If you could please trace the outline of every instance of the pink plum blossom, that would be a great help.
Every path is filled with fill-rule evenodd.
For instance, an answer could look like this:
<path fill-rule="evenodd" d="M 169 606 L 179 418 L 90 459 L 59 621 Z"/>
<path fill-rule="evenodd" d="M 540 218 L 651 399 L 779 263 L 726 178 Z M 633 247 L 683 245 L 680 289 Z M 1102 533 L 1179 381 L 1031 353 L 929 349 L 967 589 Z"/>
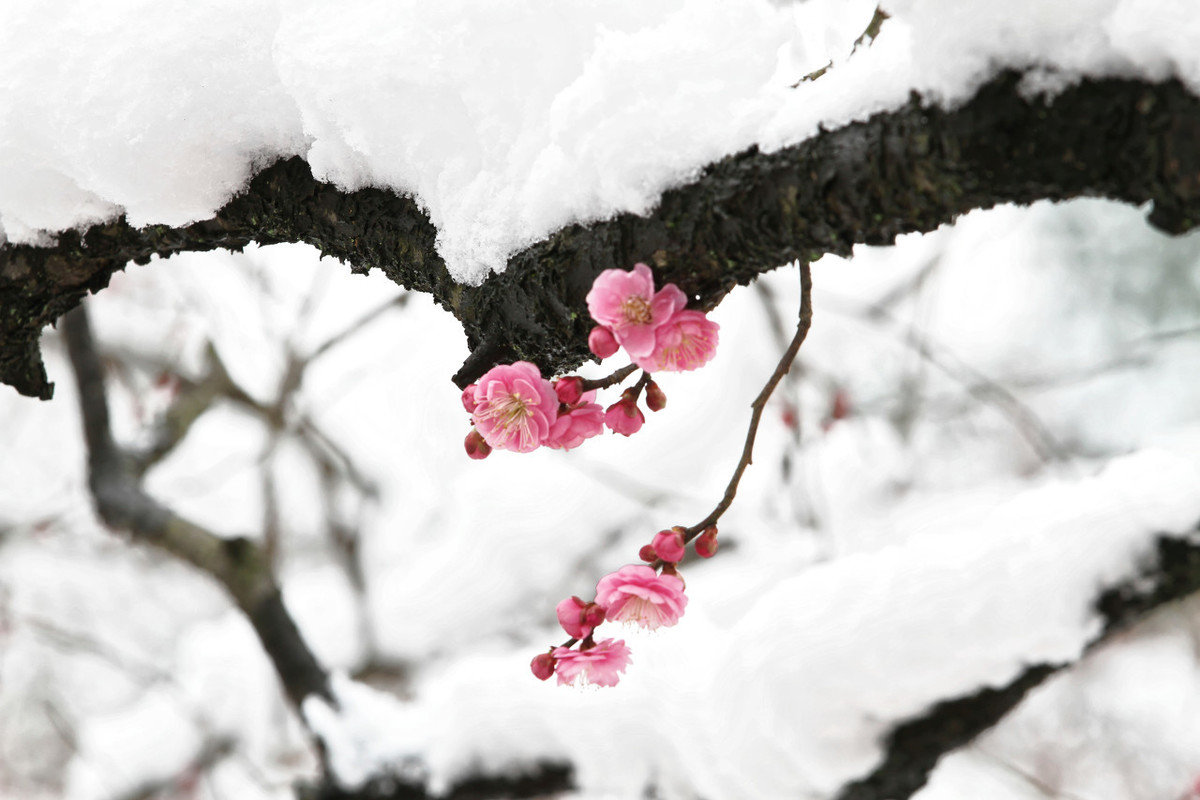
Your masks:
<path fill-rule="evenodd" d="M 617 342 L 634 358 L 648 357 L 655 348 L 655 331 L 686 305 L 686 295 L 672 283 L 655 293 L 652 272 L 646 264 L 637 263 L 632 271 L 615 269 L 603 271 L 595 280 L 586 298 L 590 314 L 600 325 L 609 329 Z"/>
<path fill-rule="evenodd" d="M 530 452 L 546 441 L 558 416 L 559 400 L 551 382 L 543 379 L 537 366 L 528 362 L 519 361 L 511 365 L 503 365 L 492 368 L 479 380 L 474 393 L 475 406 L 472 415 L 475 426 L 486 442 L 493 448 L 523 452 Z"/>
<path fill-rule="evenodd" d="M 624 396 L 621 400 L 609 407 L 605 413 L 604 420 L 605 425 L 615 432 L 628 437 L 642 428 L 645 420 L 644 416 L 632 398 Z"/>
<path fill-rule="evenodd" d="M 619 682 L 619 673 L 623 672 L 630 662 L 630 651 L 623 640 L 604 639 L 596 643 L 591 648 L 575 650 L 565 647 L 554 648 L 553 655 L 556 661 L 556 670 L 559 685 L 577 683 L 609 687 L 614 686 Z"/>
<path fill-rule="evenodd" d="M 633 622 L 651 630 L 676 624 L 684 612 L 687 602 L 682 579 L 674 575 L 658 575 L 653 568 L 645 565 L 628 565 L 603 577 L 597 585 L 596 602 L 605 609 L 607 620 Z"/>
<path fill-rule="evenodd" d="M 664 324 L 656 328 L 654 345 L 651 351 L 643 356 L 631 353 L 637 366 L 648 372 L 667 371 L 671 372 L 690 371 L 702 366 L 713 358 L 717 347 L 719 326 L 710 320 L 701 311 L 683 310 L 676 313 Z"/>
<path fill-rule="evenodd" d="M 590 331 L 588 341 L 590 350 L 597 356 L 602 359 L 606 358 L 616 353 L 619 348 L 619 345 L 610 330 L 603 326 L 597 325 Z"/>
<path fill-rule="evenodd" d="M 565 412 L 561 410 L 557 419 L 551 427 L 549 434 L 542 444 L 557 449 L 569 450 L 579 446 L 582 442 L 603 432 L 605 425 L 605 417 L 604 408 L 591 400 L 596 396 L 594 391 L 583 395 L 578 403 L 568 406 Z"/>
<path fill-rule="evenodd" d="M 561 601 L 556 608 L 557 617 L 564 630 L 573 638 L 582 639 L 590 635 L 595 627 L 602 623 L 605 618 L 604 609 L 595 603 L 585 603 L 578 597 L 572 596 Z"/>

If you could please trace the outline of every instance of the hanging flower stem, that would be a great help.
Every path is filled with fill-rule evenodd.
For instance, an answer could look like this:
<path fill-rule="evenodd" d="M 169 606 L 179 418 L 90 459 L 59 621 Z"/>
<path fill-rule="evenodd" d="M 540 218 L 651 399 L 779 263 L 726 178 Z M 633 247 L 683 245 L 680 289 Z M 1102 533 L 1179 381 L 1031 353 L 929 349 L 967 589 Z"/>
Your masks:
<path fill-rule="evenodd" d="M 812 318 L 811 295 L 812 284 L 809 264 L 801 260 L 800 269 L 801 291 L 801 305 L 795 334 L 771 376 L 751 405 L 752 413 L 741 457 L 721 500 L 711 513 L 700 522 L 686 530 L 683 541 L 690 542 L 710 526 L 714 525 L 731 505 L 735 497 L 742 476 L 752 461 L 753 448 L 759 424 L 767 402 L 778 384 L 790 368 L 810 328 Z"/>

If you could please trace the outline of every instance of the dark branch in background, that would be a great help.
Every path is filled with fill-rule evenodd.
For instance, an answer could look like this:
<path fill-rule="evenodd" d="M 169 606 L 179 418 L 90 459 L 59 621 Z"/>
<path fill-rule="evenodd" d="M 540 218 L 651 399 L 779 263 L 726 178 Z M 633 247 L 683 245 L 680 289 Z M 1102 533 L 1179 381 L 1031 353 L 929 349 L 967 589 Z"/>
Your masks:
<path fill-rule="evenodd" d="M 1003 203 L 1095 196 L 1136 204 L 1153 202 L 1150 223 L 1173 234 L 1188 230 L 1200 222 L 1200 103 L 1178 80 L 1155 84 L 1126 80 L 1084 80 L 1049 101 L 1024 97 L 1020 89 L 1021 74 L 1008 72 L 983 85 L 970 101 L 951 111 L 926 106 L 916 97 L 901 108 L 820 135 L 770 155 L 751 149 L 711 165 L 695 181 L 665 193 L 658 208 L 645 217 L 624 214 L 592 225 L 571 225 L 510 258 L 506 272 L 475 288 L 455 284 L 434 249 L 435 229 L 415 201 L 376 188 L 347 193 L 314 180 L 306 164 L 295 157 L 267 167 L 212 219 L 179 229 L 162 226 L 134 229 L 122 220 L 61 233 L 56 247 L 0 246 L 0 379 L 33 396 L 51 396 L 38 348 L 39 332 L 127 264 L 187 250 L 238 249 L 250 243 L 307 242 L 363 271 L 378 267 L 399 284 L 429 294 L 464 324 L 472 354 L 454 379 L 463 387 L 495 364 L 525 358 L 551 374 L 571 369 L 588 359 L 585 295 L 600 270 L 651 262 L 659 282 L 676 282 L 698 308 L 711 309 L 733 287 L 777 266 L 830 253 L 848 256 L 854 243 L 889 244 L 901 233 L 932 230 L 966 212 Z"/>
<path fill-rule="evenodd" d="M 1004 687 L 984 689 L 974 694 L 941 702 L 920 716 L 898 725 L 886 738 L 884 761 L 869 775 L 843 788 L 835 800 L 906 800 L 923 787 L 941 757 L 965 745 L 997 723 L 1023 699 L 1027 692 L 1070 665 L 1064 664 L 1038 664 L 1029 666 Z M 1157 541 L 1155 555 L 1138 576 L 1106 591 L 1097 600 L 1095 608 L 1104 621 L 1103 632 L 1088 645 L 1093 648 L 1137 622 L 1156 609 L 1200 591 L 1200 541 L 1191 541 L 1185 536 L 1161 535 Z"/>
<path fill-rule="evenodd" d="M 94 344 L 85 307 L 80 307 L 63 318 L 61 326 L 78 387 L 80 408 L 88 451 L 89 486 L 99 515 L 108 526 L 129 532 L 136 542 L 153 545 L 207 573 L 223 585 L 251 623 L 278 674 L 288 698 L 298 710 L 306 697 L 316 695 L 333 704 L 327 675 L 308 648 L 285 607 L 264 553 L 256 543 L 244 538 L 225 539 L 179 517 L 148 495 L 142 488 L 132 460 L 114 442 L 111 431 L 102 364 Z"/>
<path fill-rule="evenodd" d="M 573 772 L 568 765 L 547 762 L 534 765 L 532 769 L 515 775 L 470 777 L 452 785 L 443 793 L 433 794 L 420 785 L 401 783 L 389 778 L 374 779 L 357 790 L 345 790 L 327 784 L 320 786 L 300 787 L 297 800 L 500 800 L 504 798 L 553 798 L 574 788 Z"/>

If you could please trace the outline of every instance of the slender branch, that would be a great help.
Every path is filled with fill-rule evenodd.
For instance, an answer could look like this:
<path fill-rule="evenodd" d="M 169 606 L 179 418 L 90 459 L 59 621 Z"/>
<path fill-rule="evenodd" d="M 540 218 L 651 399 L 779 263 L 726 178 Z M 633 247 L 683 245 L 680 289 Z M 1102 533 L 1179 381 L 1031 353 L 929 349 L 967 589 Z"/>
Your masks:
<path fill-rule="evenodd" d="M 615 371 L 611 374 L 603 378 L 595 379 L 585 379 L 582 383 L 582 391 L 589 391 L 603 389 L 620 383 L 639 368 L 634 364 L 630 364 Z"/>
<path fill-rule="evenodd" d="M 226 539 L 178 516 L 143 491 L 131 458 L 117 447 L 112 437 L 102 363 L 94 344 L 86 309 L 83 305 L 64 317 L 61 325 L 78 388 L 80 409 L 88 450 L 89 484 L 99 516 L 111 527 L 127 530 L 136 541 L 150 544 L 208 573 L 225 587 L 239 608 L 246 614 L 274 666 L 289 699 L 298 709 L 307 696 L 317 695 L 334 704 L 326 673 L 302 638 L 286 607 L 261 547 L 246 538 Z"/>
<path fill-rule="evenodd" d="M 747 467 L 752 463 L 753 449 L 759 424 L 767 402 L 784 375 L 788 372 L 811 326 L 812 318 L 811 295 L 812 284 L 810 267 L 806 261 L 800 261 L 801 305 L 795 334 L 773 372 L 752 404 L 752 414 L 740 459 L 721 500 L 711 513 L 700 522 L 688 528 L 684 536 L 685 542 L 689 542 L 698 536 L 708 527 L 715 524 L 731 505 L 736 495 L 739 483 Z"/>

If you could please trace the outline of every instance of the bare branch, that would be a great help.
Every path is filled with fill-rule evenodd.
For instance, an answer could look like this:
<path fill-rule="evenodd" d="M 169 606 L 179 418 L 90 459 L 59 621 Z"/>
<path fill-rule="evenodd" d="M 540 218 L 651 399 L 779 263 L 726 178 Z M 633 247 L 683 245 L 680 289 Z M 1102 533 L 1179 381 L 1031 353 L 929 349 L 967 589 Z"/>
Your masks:
<path fill-rule="evenodd" d="M 244 538 L 226 539 L 178 516 L 145 493 L 132 468 L 131 459 L 117 447 L 112 437 L 101 361 L 94 345 L 86 309 L 82 306 L 63 318 L 62 328 L 78 386 L 80 409 L 88 448 L 89 484 L 99 516 L 110 526 L 128 531 L 136 541 L 153 545 L 208 573 L 222 584 L 249 619 L 281 679 L 287 696 L 297 708 L 311 694 L 333 702 L 326 674 L 308 648 L 287 611 L 262 549 L 254 542 Z"/>

